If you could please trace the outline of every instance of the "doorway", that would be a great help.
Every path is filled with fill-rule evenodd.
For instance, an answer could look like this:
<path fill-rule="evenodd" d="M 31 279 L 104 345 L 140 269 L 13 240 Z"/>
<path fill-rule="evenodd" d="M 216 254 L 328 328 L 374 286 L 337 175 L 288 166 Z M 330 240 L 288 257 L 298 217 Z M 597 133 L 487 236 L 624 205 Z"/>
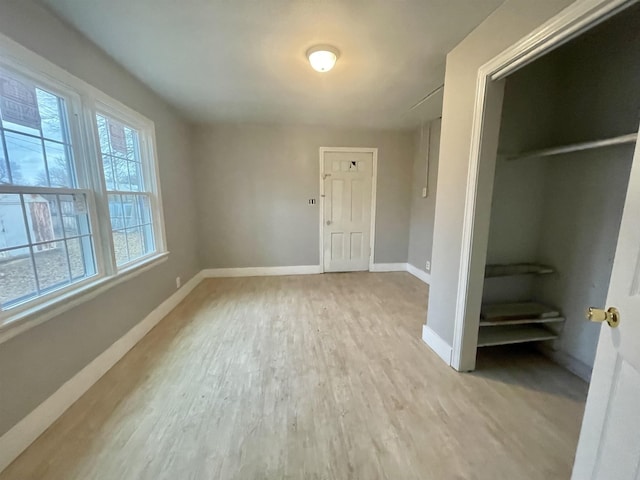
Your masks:
<path fill-rule="evenodd" d="M 321 147 L 320 153 L 320 262 L 324 272 L 370 271 L 373 260 L 375 225 L 377 162 L 377 148 L 341 148 Z"/>

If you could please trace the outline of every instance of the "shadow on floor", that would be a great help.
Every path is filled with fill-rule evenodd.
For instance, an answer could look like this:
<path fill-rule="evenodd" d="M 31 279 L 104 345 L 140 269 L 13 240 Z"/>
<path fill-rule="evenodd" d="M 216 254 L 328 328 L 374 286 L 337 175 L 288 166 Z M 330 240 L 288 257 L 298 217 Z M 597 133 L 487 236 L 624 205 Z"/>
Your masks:
<path fill-rule="evenodd" d="M 581 402 L 585 401 L 588 390 L 588 383 L 558 365 L 543 355 L 533 346 L 521 344 L 481 348 L 478 350 L 476 368 L 470 375 L 513 385 L 518 385 L 527 389 L 543 392 Z"/>

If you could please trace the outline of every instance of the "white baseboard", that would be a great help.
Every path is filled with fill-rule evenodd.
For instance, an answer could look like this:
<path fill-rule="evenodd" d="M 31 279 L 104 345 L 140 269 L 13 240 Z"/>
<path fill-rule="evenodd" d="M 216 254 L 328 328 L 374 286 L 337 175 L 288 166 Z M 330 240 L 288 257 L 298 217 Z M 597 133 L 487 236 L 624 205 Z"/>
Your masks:
<path fill-rule="evenodd" d="M 370 272 L 390 272 L 403 271 L 407 271 L 407 263 L 375 263 L 371 265 Z"/>
<path fill-rule="evenodd" d="M 202 276 L 200 272 L 163 302 L 141 321 L 68 381 L 0 438 L 0 473 L 11 463 L 114 365 L 162 319 L 186 297 L 202 280 Z"/>
<path fill-rule="evenodd" d="M 261 267 L 223 268 L 206 269 L 201 271 L 203 278 L 243 277 L 260 276 L 302 275 L 323 273 L 320 265 L 301 266 Z M 430 275 L 425 272 L 418 269 L 412 265 L 405 263 L 376 263 L 371 266 L 370 272 L 388 272 L 407 271 L 426 283 L 430 282 Z"/>
<path fill-rule="evenodd" d="M 409 263 L 407 263 L 407 271 L 411 274 L 425 283 L 429 285 L 430 285 L 431 281 L 431 275 L 423 270 Z"/>
<path fill-rule="evenodd" d="M 423 330 L 422 339 L 441 359 L 445 361 L 447 365 L 451 365 L 452 351 L 452 347 L 445 341 L 427 325 L 423 325 Z"/>
<path fill-rule="evenodd" d="M 222 268 L 206 269 L 201 272 L 203 278 L 234 277 L 270 276 L 295 275 L 317 274 L 322 273 L 321 265 L 302 265 L 299 266 L 264 267 L 230 268 Z"/>

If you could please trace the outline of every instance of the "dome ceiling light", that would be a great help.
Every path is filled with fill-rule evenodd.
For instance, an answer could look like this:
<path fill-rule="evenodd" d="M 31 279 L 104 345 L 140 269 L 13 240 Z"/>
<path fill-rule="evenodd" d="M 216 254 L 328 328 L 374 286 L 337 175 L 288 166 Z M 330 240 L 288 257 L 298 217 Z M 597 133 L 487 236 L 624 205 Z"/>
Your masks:
<path fill-rule="evenodd" d="M 339 55 L 338 49 L 329 45 L 317 45 L 310 48 L 307 52 L 307 57 L 313 69 L 322 73 L 330 71 L 334 66 Z"/>

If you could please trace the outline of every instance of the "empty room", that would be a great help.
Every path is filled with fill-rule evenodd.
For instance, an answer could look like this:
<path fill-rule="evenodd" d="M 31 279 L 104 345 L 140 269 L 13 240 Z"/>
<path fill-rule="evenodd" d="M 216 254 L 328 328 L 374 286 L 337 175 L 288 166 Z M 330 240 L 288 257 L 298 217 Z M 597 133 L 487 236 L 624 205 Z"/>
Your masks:
<path fill-rule="evenodd" d="M 640 471 L 640 331 L 640 3 L 635 0 L 0 0 L 0 480 L 277 480 L 563 480 L 638 480 Z"/>

